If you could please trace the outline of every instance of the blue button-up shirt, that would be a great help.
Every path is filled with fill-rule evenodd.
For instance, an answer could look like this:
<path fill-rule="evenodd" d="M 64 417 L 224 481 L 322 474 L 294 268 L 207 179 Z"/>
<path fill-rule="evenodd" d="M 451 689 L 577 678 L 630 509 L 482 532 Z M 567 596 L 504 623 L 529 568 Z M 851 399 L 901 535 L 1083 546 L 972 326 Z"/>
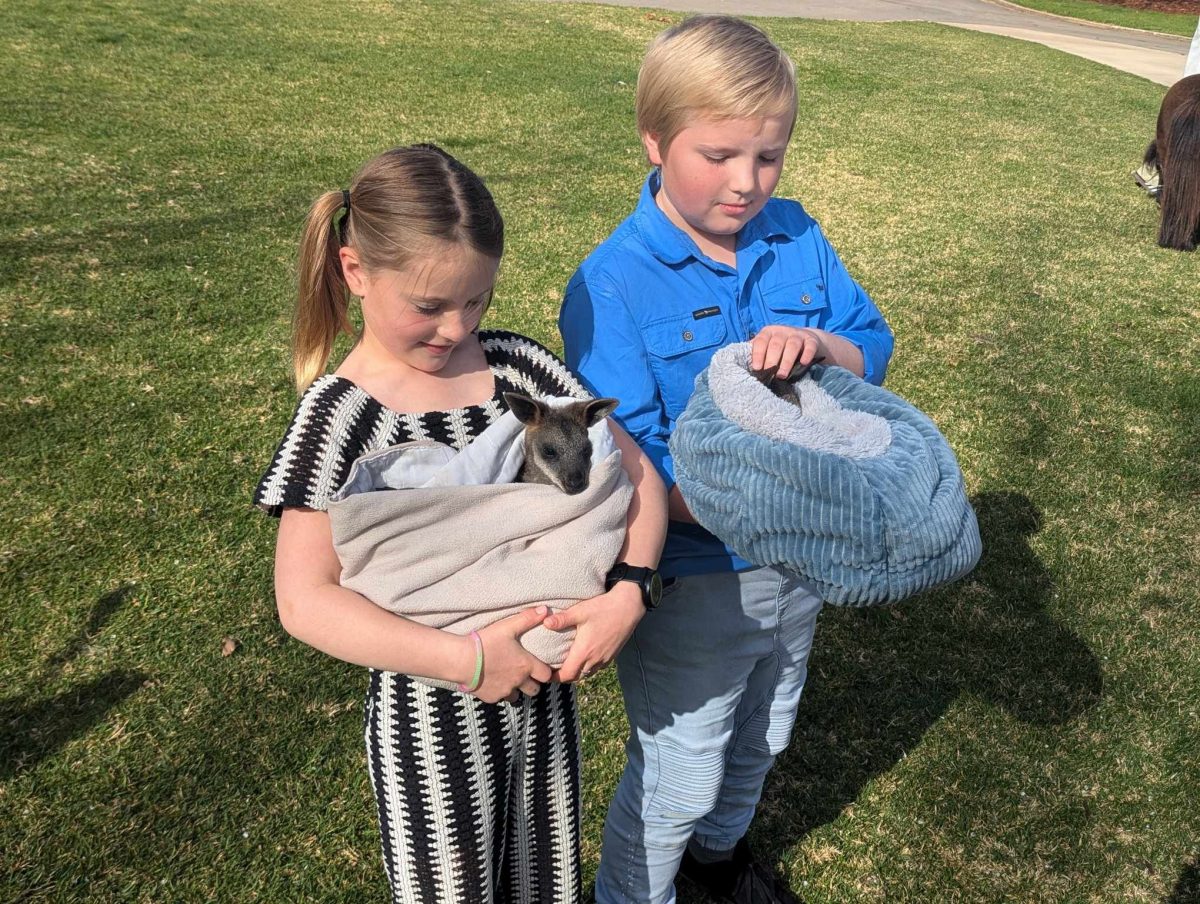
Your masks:
<path fill-rule="evenodd" d="M 823 329 L 851 341 L 863 352 L 866 380 L 880 385 L 893 349 L 893 337 L 879 310 L 851 277 L 815 222 L 795 200 L 773 199 L 738 233 L 735 268 L 712 260 L 658 208 L 655 198 L 661 180 L 656 169 L 646 180 L 636 209 L 580 266 L 568 284 L 559 320 L 567 362 L 593 393 L 621 400 L 614 416 L 646 452 L 670 489 L 676 481 L 667 441 L 693 390 L 695 380 L 718 348 L 748 339 L 770 323 Z M 671 522 L 660 569 L 667 577 L 749 568 L 748 564 L 700 526 Z"/>

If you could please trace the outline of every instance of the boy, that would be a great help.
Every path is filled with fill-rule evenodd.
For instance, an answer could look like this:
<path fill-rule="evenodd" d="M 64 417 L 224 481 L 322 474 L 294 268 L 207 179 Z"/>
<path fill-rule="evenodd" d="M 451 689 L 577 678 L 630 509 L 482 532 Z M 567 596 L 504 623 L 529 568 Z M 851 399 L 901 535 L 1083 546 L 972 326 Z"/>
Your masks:
<path fill-rule="evenodd" d="M 793 63 L 761 30 L 734 17 L 710 16 L 689 19 L 658 36 L 638 73 L 637 127 L 652 166 L 636 209 L 582 264 L 567 287 L 559 322 L 568 362 L 594 392 L 622 400 L 614 415 L 649 455 L 669 487 L 670 528 L 660 570 L 669 587 L 657 609 L 647 613 L 616 661 L 631 730 L 627 745 L 628 762 L 608 814 L 596 889 L 598 904 L 672 902 L 677 870 L 721 901 L 794 903 L 798 899 L 765 867 L 754 862 L 744 839 L 772 761 L 789 741 L 821 599 L 793 574 L 751 566 L 696 524 L 675 484 L 667 440 L 692 391 L 694 380 L 720 346 L 752 340 L 752 367 L 775 368 L 780 375 L 819 356 L 880 384 L 892 349 L 892 336 L 880 312 L 848 274 L 816 224 L 796 202 L 772 199 L 796 116 L 796 89 Z"/>

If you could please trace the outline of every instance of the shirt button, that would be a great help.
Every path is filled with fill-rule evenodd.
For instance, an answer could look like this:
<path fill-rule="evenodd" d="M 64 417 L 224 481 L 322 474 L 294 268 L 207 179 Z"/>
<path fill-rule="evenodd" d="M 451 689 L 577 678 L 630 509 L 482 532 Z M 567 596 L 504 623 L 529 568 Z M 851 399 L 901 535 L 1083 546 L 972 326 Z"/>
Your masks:
<path fill-rule="evenodd" d="M 808 293 L 801 296 L 801 302 L 806 305 L 811 303 L 811 297 Z"/>
<path fill-rule="evenodd" d="M 693 331 L 689 330 L 684 330 L 682 334 L 682 338 L 686 341 L 692 341 L 694 337 Z"/>

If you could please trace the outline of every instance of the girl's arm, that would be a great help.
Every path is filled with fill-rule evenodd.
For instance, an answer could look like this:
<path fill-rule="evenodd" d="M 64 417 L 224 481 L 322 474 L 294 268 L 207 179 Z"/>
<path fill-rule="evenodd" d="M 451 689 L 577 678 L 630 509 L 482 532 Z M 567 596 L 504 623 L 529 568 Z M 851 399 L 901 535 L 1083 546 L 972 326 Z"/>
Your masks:
<path fill-rule="evenodd" d="M 698 523 L 685 502 L 677 484 L 670 489 L 668 496 L 668 511 L 670 520 L 686 523 L 694 524 Z"/>
<path fill-rule="evenodd" d="M 612 589 L 601 595 L 581 602 L 546 619 L 544 625 L 554 631 L 575 627 L 577 632 L 568 655 L 555 676 L 563 682 L 571 682 L 608 665 L 629 637 L 645 612 L 639 587 L 628 581 L 618 581 Z M 627 531 L 618 559 L 634 566 L 656 567 L 662 552 L 667 526 L 667 496 L 664 484 L 650 460 L 631 437 L 610 418 L 609 423 L 616 443 L 622 454 L 622 465 L 633 486 L 633 494 L 626 519 Z"/>
<path fill-rule="evenodd" d="M 334 551 L 328 514 L 310 509 L 290 508 L 283 511 L 276 546 L 275 587 L 278 610 L 283 628 L 299 640 L 334 657 L 363 666 L 461 683 L 471 682 L 475 668 L 476 656 L 473 639 L 419 624 L 389 612 L 339 584 L 340 564 Z M 539 606 L 512 616 L 479 631 L 484 644 L 484 675 L 476 695 L 488 702 L 509 698 L 517 689 L 532 696 L 551 675 L 550 668 L 520 647 L 519 635 L 541 623 L 547 611 Z"/>

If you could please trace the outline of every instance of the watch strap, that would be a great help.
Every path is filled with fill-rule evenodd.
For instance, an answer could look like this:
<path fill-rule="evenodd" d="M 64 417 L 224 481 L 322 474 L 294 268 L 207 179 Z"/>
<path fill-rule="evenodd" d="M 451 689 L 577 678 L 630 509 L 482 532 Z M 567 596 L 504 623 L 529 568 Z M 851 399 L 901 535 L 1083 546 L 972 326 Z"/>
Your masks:
<path fill-rule="evenodd" d="M 605 583 L 606 591 L 611 589 L 618 582 L 624 580 L 632 582 L 638 585 L 640 590 L 643 604 L 648 611 L 657 607 L 661 596 L 661 581 L 655 568 L 644 566 L 632 566 L 624 562 L 617 562 L 606 576 Z"/>

